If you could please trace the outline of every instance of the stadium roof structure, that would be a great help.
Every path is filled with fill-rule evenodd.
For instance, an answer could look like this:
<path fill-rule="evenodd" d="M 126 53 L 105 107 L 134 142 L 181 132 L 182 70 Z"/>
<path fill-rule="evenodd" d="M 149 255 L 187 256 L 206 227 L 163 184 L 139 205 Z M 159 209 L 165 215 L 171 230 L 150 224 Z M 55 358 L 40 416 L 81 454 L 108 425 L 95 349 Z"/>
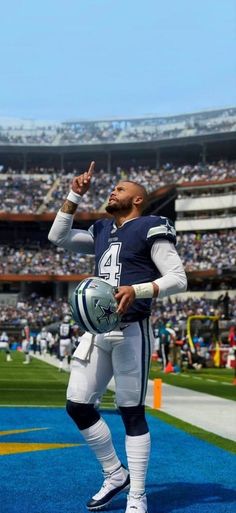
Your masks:
<path fill-rule="evenodd" d="M 47 147 L 52 146 L 57 147 L 103 145 L 110 144 L 115 145 L 131 143 L 131 144 L 188 139 L 207 135 L 230 134 L 236 134 L 236 107 L 227 107 L 229 108 L 168 116 L 160 116 L 152 115 L 133 118 L 115 118 L 95 120 L 71 120 L 61 122 L 10 118 L 0 118 L 0 147 L 31 147 L 36 146 Z"/>
<path fill-rule="evenodd" d="M 236 115 L 236 106 L 227 106 L 227 107 L 203 109 L 205 110 L 182 113 L 169 113 L 165 114 L 151 113 L 133 116 L 113 116 L 101 118 L 73 118 L 65 120 L 46 120 L 32 118 L 6 117 L 0 117 L 0 127 L 21 126 L 23 125 L 27 128 L 33 125 L 42 126 L 59 126 L 62 124 L 87 123 L 99 123 L 117 121 L 121 121 L 152 120 L 165 120 L 185 118 L 192 116 L 208 117 L 212 115 L 218 115 L 230 113 Z"/>

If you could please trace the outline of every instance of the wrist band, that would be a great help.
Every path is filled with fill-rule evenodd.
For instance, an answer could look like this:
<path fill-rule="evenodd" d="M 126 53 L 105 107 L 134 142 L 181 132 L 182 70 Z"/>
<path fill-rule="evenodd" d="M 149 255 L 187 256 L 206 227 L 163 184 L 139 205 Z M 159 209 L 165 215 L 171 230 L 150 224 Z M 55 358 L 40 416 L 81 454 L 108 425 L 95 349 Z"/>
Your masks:
<path fill-rule="evenodd" d="M 135 284 L 131 286 L 134 288 L 136 298 L 138 299 L 145 298 L 153 298 L 154 292 L 154 288 L 152 282 L 145 282 L 147 283 Z"/>
<path fill-rule="evenodd" d="M 81 196 L 73 191 L 74 190 L 70 190 L 69 195 L 68 193 L 67 200 L 68 200 L 78 205 L 79 204 L 81 200 Z"/>

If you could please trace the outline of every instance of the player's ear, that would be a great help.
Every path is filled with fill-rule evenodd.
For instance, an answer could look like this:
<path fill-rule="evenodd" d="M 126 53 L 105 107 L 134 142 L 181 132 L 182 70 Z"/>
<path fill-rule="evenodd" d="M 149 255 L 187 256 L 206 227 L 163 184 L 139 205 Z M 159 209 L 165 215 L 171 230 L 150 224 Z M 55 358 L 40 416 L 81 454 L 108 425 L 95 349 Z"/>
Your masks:
<path fill-rule="evenodd" d="M 140 195 L 136 195 L 138 196 L 135 196 L 133 200 L 133 204 L 138 207 L 141 207 L 139 206 L 143 205 L 144 201 L 144 198 Z"/>

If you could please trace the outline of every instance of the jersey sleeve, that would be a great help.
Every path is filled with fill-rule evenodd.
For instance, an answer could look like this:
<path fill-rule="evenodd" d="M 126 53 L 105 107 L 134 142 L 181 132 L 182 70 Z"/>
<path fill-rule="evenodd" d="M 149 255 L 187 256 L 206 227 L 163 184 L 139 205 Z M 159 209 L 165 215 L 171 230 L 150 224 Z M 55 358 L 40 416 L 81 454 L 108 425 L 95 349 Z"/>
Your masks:
<path fill-rule="evenodd" d="M 93 238 L 90 231 L 79 229 L 72 229 L 73 220 L 73 216 L 69 214 L 59 211 L 56 216 L 53 223 L 50 231 L 48 235 L 48 239 L 57 246 L 73 251 L 83 254 L 94 254 L 94 243 Z"/>
<path fill-rule="evenodd" d="M 176 245 L 176 231 L 172 221 L 166 217 L 150 216 L 147 231 L 146 238 L 147 244 L 151 247 L 156 240 L 167 240 L 175 245 Z"/>

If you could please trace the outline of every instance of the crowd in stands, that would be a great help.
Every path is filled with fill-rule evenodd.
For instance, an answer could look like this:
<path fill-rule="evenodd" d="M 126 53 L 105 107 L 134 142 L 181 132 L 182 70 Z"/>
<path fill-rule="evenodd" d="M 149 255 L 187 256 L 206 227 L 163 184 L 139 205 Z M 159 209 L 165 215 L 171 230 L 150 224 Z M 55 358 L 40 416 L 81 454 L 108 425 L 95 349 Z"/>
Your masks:
<path fill-rule="evenodd" d="M 120 119 L 103 121 L 86 121 L 53 123 L 33 122 L 17 120 L 6 123 L 0 121 L 0 144 L 5 145 L 9 144 L 14 145 L 52 145 L 56 146 L 65 145 L 81 145 L 129 142 L 141 142 L 209 134 L 209 133 L 228 132 L 236 130 L 236 108 L 215 111 L 165 117 L 154 117 L 118 120 Z"/>
<path fill-rule="evenodd" d="M 1 305 L 0 314 L 0 322 L 20 326 L 22 319 L 26 319 L 32 329 L 38 328 L 58 322 L 63 319 L 64 315 L 70 311 L 68 301 L 64 298 L 54 300 L 50 298 L 39 297 L 34 293 L 27 299 L 19 300 L 16 306 L 7 306 Z M 170 321 L 176 326 L 181 327 L 183 322 L 185 323 L 188 316 L 193 315 L 218 315 L 224 319 L 224 304 L 220 295 L 217 301 L 213 301 L 203 296 L 201 298 L 193 297 L 194 298 L 172 300 L 171 298 L 163 301 L 153 300 L 152 321 L 153 325 L 158 321 L 166 322 Z M 236 298 L 231 298 L 229 293 L 229 319 L 236 319 Z"/>
<path fill-rule="evenodd" d="M 178 234 L 178 250 L 184 266 L 187 271 L 215 269 L 221 270 L 223 268 L 232 268 L 232 266 L 236 266 L 236 229 L 228 230 L 213 232 L 194 233 L 189 232 Z"/>
<path fill-rule="evenodd" d="M 48 167 L 40 166 L 28 167 L 24 170 L 20 168 L 15 169 L 10 166 L 8 166 L 0 165 L 0 179 L 4 179 L 4 176 L 7 175 L 13 176 L 18 175 L 22 177 L 22 176 L 26 178 L 28 177 L 24 175 L 30 175 L 34 178 L 39 178 L 39 175 L 44 175 L 53 178 L 54 181 L 63 174 L 67 174 L 65 170 L 60 170 L 54 167 Z"/>
<path fill-rule="evenodd" d="M 126 179 L 133 180 L 144 185 L 149 193 L 150 193 L 166 185 L 175 184 L 180 184 L 190 181 L 195 183 L 198 181 L 204 181 L 208 183 L 211 181 L 221 181 L 228 178 L 236 179 L 236 161 L 222 161 L 204 165 L 201 163 L 194 165 L 185 165 L 176 167 L 168 162 L 158 170 L 140 166 L 136 168 L 131 166 L 128 170 L 118 166 L 113 173 L 108 173 L 105 169 L 96 170 L 96 177 L 92 179 L 91 189 L 82 199 L 79 207 L 81 211 L 94 211 L 102 209 L 115 183 L 120 179 Z M 0 202 L 1 200 L 0 212 L 23 213 L 32 213 L 55 212 L 59 209 L 69 190 L 71 181 L 75 175 L 81 173 L 77 169 L 73 173 L 67 174 L 50 169 L 38 168 L 31 170 L 32 174 L 22 173 L 16 174 L 14 170 L 3 168 L 0 174 Z M 41 173 L 43 169 L 46 173 Z"/>
<path fill-rule="evenodd" d="M 191 183 L 185 187 L 178 187 L 177 200 L 181 199 L 182 200 L 197 198 L 201 198 L 212 197 L 215 199 L 220 196 L 233 195 L 236 193 L 236 179 L 231 181 L 223 181 L 225 182 L 220 181 L 212 187 L 209 188 L 208 182 L 206 182 L 202 185 L 194 184 L 193 187 Z"/>
<path fill-rule="evenodd" d="M 39 208 L 41 207 L 47 194 L 50 190 L 53 184 L 53 178 L 47 175 L 44 175 L 39 178 L 34 176 L 25 176 L 15 175 L 15 176 L 7 174 L 0 181 L 0 212 L 8 212 L 17 214 L 26 213 L 37 213 Z"/>
<path fill-rule="evenodd" d="M 204 165 L 201 163 L 192 166 L 188 165 L 178 167 L 175 171 L 175 180 L 180 184 L 190 181 L 191 182 L 206 181 L 204 182 L 215 181 L 222 181 L 228 179 L 236 179 L 236 162 L 232 161 L 220 160 L 221 161 L 210 163 Z M 173 168 L 172 171 L 173 174 Z"/>
<path fill-rule="evenodd" d="M 56 301 L 51 298 L 39 297 L 33 293 L 30 298 L 18 301 L 16 306 L 8 305 L 7 306 L 1 305 L 0 314 L 0 323 L 6 323 L 18 326 L 22 325 L 22 320 L 25 319 L 32 329 L 41 327 L 42 326 L 46 326 L 55 322 L 59 322 L 63 317 L 63 316 L 69 312 L 69 305 L 65 298 L 57 299 Z"/>
<path fill-rule="evenodd" d="M 96 172 L 96 179 L 92 178 L 91 186 L 89 190 L 86 195 L 81 198 L 79 209 L 85 211 L 96 211 L 100 209 L 105 202 L 114 185 L 114 181 L 120 178 L 120 173 L 118 169 L 115 174 L 111 175 L 102 169 Z M 70 188 L 70 185 L 73 178 L 78 172 L 73 173 L 75 174 L 62 175 L 58 185 L 52 193 L 50 198 L 45 207 L 48 212 L 54 212 L 58 210 L 62 204 L 66 197 Z"/>
<path fill-rule="evenodd" d="M 22 247 L 18 249 L 5 245 L 0 247 L 0 274 L 25 274 L 42 275 L 46 274 L 55 275 L 82 274 L 92 274 L 94 269 L 94 260 L 92 256 L 88 255 L 82 255 L 66 251 L 60 248 L 50 248 L 28 249 Z"/>
<path fill-rule="evenodd" d="M 23 247 L 17 248 L 6 245 L 0 245 L 0 274 L 42 274 L 59 275 L 93 273 L 94 265 L 94 261 L 93 256 L 76 254 L 53 246 L 45 248 L 29 248 Z M 231 268 L 236 266 L 236 229 L 232 229 L 205 233 L 195 232 L 187 232 L 178 234 L 177 240 L 178 244 L 178 252 L 185 268 L 186 272 L 217 269 L 219 271 L 225 268 Z"/>
<path fill-rule="evenodd" d="M 58 126 L 54 124 L 50 124 L 40 125 L 40 123 L 34 122 L 29 123 L 22 121 L 14 122 L 6 124 L 2 124 L 0 119 L 0 145 L 8 145 L 8 144 L 21 146 L 28 145 L 50 145 L 56 142 L 56 138 L 58 133 Z"/>
<path fill-rule="evenodd" d="M 175 325 L 181 326 L 181 322 L 186 320 L 190 315 L 216 315 L 223 319 L 226 317 L 224 295 L 219 294 L 218 299 L 213 301 L 207 298 L 203 295 L 201 298 L 197 297 L 190 297 L 186 299 L 177 298 L 174 302 L 170 297 L 168 300 L 164 301 L 153 300 L 152 313 L 152 320 L 153 324 L 160 319 L 163 322 L 171 321 Z M 229 292 L 228 317 L 231 319 L 236 319 L 236 297 L 231 297 Z"/>

